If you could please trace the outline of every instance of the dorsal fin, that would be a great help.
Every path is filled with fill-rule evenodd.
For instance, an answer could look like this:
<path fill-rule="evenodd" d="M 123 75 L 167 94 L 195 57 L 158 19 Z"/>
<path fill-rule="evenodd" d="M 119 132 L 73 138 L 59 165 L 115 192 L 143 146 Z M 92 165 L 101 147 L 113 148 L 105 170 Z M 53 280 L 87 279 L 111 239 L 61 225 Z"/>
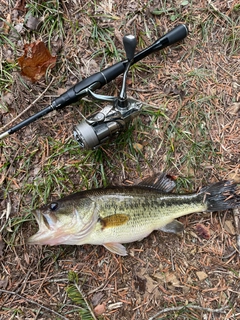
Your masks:
<path fill-rule="evenodd" d="M 139 186 L 156 189 L 156 190 L 160 191 L 165 192 L 165 193 L 170 192 L 174 189 L 176 185 L 175 180 L 174 182 L 175 177 L 174 177 L 163 172 L 164 173 L 159 173 L 155 174 L 152 176 L 145 179 L 138 184 L 138 186 Z"/>

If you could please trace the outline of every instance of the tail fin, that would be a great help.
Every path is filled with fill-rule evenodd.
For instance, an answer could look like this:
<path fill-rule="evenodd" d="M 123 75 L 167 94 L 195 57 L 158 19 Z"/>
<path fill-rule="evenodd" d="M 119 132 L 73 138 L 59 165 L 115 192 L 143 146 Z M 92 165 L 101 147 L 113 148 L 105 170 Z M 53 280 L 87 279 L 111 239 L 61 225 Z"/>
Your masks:
<path fill-rule="evenodd" d="M 207 211 L 223 211 L 229 209 L 234 208 L 240 205 L 240 188 L 237 187 L 237 184 L 232 181 L 226 180 L 224 180 L 201 189 L 200 193 L 204 193 L 205 200 L 207 204 Z"/>

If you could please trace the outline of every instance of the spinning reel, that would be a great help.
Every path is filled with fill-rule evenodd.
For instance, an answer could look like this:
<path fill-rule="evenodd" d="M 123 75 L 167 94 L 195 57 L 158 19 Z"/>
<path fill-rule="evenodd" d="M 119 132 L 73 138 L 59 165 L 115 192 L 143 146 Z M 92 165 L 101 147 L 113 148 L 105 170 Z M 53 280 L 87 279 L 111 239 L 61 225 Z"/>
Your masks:
<path fill-rule="evenodd" d="M 99 112 L 91 116 L 76 126 L 73 132 L 75 138 L 81 146 L 87 149 L 93 149 L 99 146 L 111 137 L 116 136 L 122 131 L 124 131 L 131 120 L 137 116 L 143 104 L 127 98 L 126 89 L 126 83 L 128 71 L 133 61 L 137 41 L 135 37 L 131 35 L 123 36 L 123 43 L 127 58 L 127 62 L 123 77 L 122 87 L 118 97 L 111 96 L 107 96 L 96 94 L 89 87 L 88 94 L 95 99 L 103 101 L 111 102 L 112 104 L 105 107 Z"/>
<path fill-rule="evenodd" d="M 139 114 L 142 104 L 132 99 L 127 98 L 126 89 L 126 82 L 128 73 L 130 66 L 134 64 L 150 54 L 156 51 L 160 50 L 185 38 L 188 34 L 188 28 L 183 24 L 177 26 L 165 35 L 156 41 L 150 46 L 135 55 L 135 50 L 137 42 L 135 37 L 131 35 L 127 35 L 123 37 L 123 43 L 127 59 L 117 63 L 99 72 L 94 74 L 78 83 L 53 101 L 51 105 L 19 123 L 10 129 L 0 134 L 0 139 L 10 135 L 54 110 L 62 109 L 64 107 L 78 101 L 83 97 L 87 95 L 97 100 L 111 102 L 100 111 L 87 118 L 75 127 L 73 133 L 74 137 L 79 143 L 81 147 L 88 149 L 94 149 L 98 147 L 111 137 L 118 136 L 120 132 L 124 131 L 133 118 Z M 114 79 L 123 73 L 123 80 L 121 90 L 117 97 L 111 96 L 107 96 L 94 93 L 95 90 L 100 88 Z"/>

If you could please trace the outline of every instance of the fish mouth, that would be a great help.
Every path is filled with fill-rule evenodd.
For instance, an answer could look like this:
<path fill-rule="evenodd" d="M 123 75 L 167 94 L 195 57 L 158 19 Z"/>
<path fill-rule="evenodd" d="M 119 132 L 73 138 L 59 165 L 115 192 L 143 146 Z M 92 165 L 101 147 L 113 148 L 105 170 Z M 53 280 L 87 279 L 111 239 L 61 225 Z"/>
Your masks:
<path fill-rule="evenodd" d="M 79 216 L 78 211 L 74 209 L 70 218 L 66 219 L 61 219 L 53 213 L 43 213 L 41 209 L 37 209 L 34 213 L 39 229 L 37 233 L 31 236 L 28 240 L 28 244 L 47 245 L 51 245 L 49 246 L 64 244 L 72 245 L 85 243 L 85 240 L 91 232 L 98 220 L 98 216 L 96 210 L 93 214 L 89 220 L 84 222 L 82 220 Z"/>
<path fill-rule="evenodd" d="M 34 244 L 43 245 L 48 244 L 53 245 L 52 242 L 57 242 L 56 241 L 56 235 L 54 231 L 54 225 L 55 219 L 50 219 L 53 218 L 49 216 L 45 216 L 40 210 L 36 210 L 33 214 L 37 222 L 39 229 L 37 233 L 31 236 L 28 240 L 28 244 Z M 55 241 L 54 240 L 53 238 L 55 238 Z"/>

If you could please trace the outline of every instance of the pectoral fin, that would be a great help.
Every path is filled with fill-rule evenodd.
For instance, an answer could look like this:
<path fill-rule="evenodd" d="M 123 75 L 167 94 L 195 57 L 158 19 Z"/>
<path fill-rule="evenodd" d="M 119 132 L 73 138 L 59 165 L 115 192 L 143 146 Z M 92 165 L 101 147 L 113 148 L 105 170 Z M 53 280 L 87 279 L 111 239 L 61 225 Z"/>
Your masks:
<path fill-rule="evenodd" d="M 173 220 L 173 221 L 164 226 L 160 228 L 159 229 L 159 230 L 169 233 L 179 233 L 183 231 L 184 229 L 183 224 L 180 222 L 176 220 Z"/>
<path fill-rule="evenodd" d="M 119 255 L 124 256 L 128 255 L 126 249 L 122 244 L 118 243 L 107 243 L 103 244 L 105 248 L 114 253 Z"/>

